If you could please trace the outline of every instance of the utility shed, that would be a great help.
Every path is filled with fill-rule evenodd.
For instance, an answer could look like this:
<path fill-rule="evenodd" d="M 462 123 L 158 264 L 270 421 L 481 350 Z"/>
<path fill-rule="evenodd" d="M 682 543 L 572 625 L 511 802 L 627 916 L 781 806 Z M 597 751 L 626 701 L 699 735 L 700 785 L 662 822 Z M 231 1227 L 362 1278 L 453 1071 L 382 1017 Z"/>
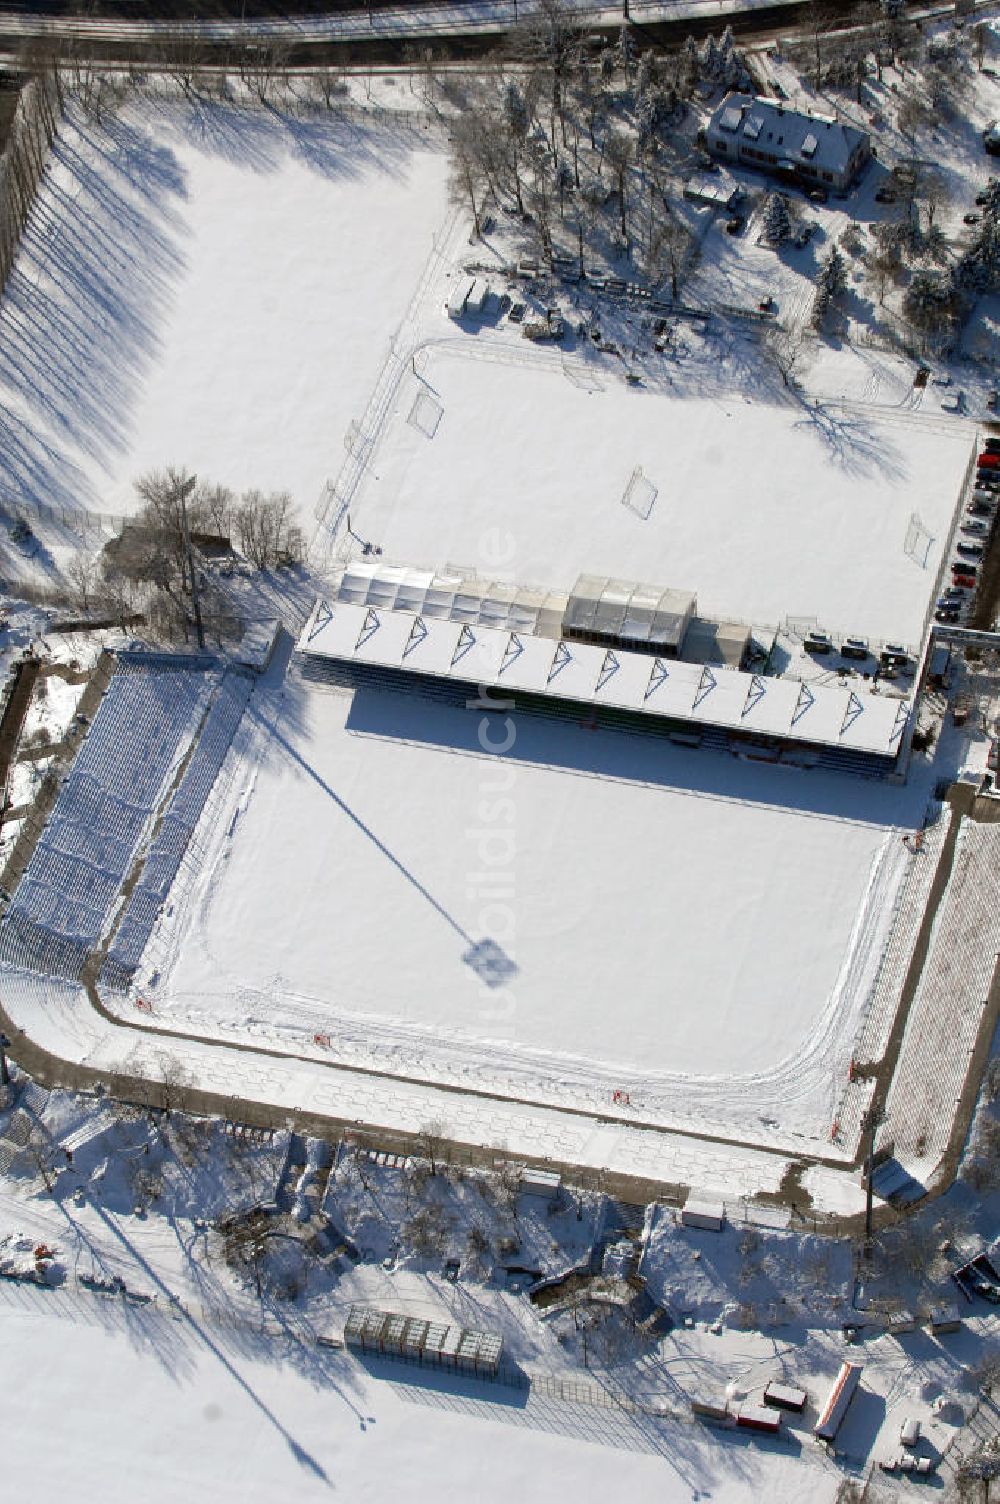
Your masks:
<path fill-rule="evenodd" d="M 280 619 L 273 617 L 250 623 L 246 629 L 238 645 L 235 656 L 237 663 L 259 673 L 264 671 L 271 660 L 282 626 Z"/>
<path fill-rule="evenodd" d="M 833 1442 L 859 1385 L 862 1365 L 844 1361 L 841 1367 L 814 1428 L 814 1434 L 821 1440 Z"/>
<path fill-rule="evenodd" d="M 716 1231 L 722 1231 L 725 1221 L 725 1207 L 723 1202 L 689 1197 L 681 1212 L 681 1222 L 684 1226 Z"/>
<path fill-rule="evenodd" d="M 739 202 L 743 195 L 742 189 L 730 176 L 718 173 L 711 174 L 693 175 L 686 181 L 683 190 L 683 196 L 687 200 L 698 205 L 732 210 Z"/>
<path fill-rule="evenodd" d="M 521 1170 L 520 1187 L 522 1193 L 548 1197 L 554 1197 L 559 1191 L 561 1184 L 561 1176 L 557 1173 L 526 1167 Z"/>

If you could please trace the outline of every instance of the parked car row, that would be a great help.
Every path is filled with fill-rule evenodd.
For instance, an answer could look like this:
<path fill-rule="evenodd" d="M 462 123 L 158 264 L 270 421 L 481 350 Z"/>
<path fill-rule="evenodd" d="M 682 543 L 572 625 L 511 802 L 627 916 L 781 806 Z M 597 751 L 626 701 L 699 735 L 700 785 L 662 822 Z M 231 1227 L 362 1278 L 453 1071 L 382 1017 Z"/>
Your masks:
<path fill-rule="evenodd" d="M 912 662 L 905 648 L 898 644 L 887 644 L 877 652 L 871 649 L 867 640 L 860 637 L 847 637 L 842 639 L 838 649 L 830 635 L 819 631 L 809 631 L 803 641 L 804 651 L 818 657 L 838 653 L 841 658 L 855 662 L 871 662 L 873 671 L 881 677 L 892 677 L 897 673 L 912 669 Z"/>
<path fill-rule="evenodd" d="M 1000 438 L 988 438 L 977 460 L 974 485 L 959 525 L 950 564 L 951 584 L 943 590 L 935 604 L 935 620 L 943 624 L 957 624 L 965 620 L 971 610 L 979 582 L 979 575 L 992 541 L 1000 498 Z"/>

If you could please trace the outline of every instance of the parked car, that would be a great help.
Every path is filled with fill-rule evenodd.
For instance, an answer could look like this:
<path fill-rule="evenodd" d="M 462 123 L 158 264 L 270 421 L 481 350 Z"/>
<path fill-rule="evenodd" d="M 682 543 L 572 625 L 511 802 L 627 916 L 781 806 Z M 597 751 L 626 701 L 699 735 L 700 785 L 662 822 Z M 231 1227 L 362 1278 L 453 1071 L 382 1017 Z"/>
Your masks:
<path fill-rule="evenodd" d="M 989 453 L 1000 454 L 1000 438 L 994 437 L 988 437 L 984 443 L 984 451 Z"/>
<path fill-rule="evenodd" d="M 886 666 L 905 667 L 910 663 L 909 655 L 904 647 L 898 644 L 887 643 L 879 655 L 881 663 Z"/>
<path fill-rule="evenodd" d="M 935 611 L 935 619 L 938 623 L 945 624 L 956 624 L 959 622 L 961 613 L 957 610 L 951 609 L 940 609 Z"/>
<path fill-rule="evenodd" d="M 977 458 L 977 470 L 1000 470 L 1000 454 L 985 449 Z"/>
<path fill-rule="evenodd" d="M 809 190 L 808 197 L 811 202 L 819 204 L 827 204 L 829 196 L 827 188 L 817 186 Z"/>
<path fill-rule="evenodd" d="M 983 519 L 972 519 L 961 524 L 960 531 L 964 534 L 982 536 L 988 534 L 989 530 L 988 524 Z"/>
<path fill-rule="evenodd" d="M 830 653 L 833 649 L 832 639 L 826 634 L 814 631 L 808 633 L 803 643 L 804 649 L 808 653 L 821 655 Z"/>
<path fill-rule="evenodd" d="M 855 637 L 849 637 L 844 640 L 841 646 L 841 653 L 843 657 L 854 659 L 866 659 L 870 653 L 867 640 Z"/>
<path fill-rule="evenodd" d="M 916 1418 L 905 1418 L 900 1428 L 900 1443 L 907 1448 L 913 1448 L 918 1445 L 921 1435 L 921 1421 Z"/>
<path fill-rule="evenodd" d="M 963 223 L 971 226 L 979 223 L 981 216 L 973 212 L 970 212 L 963 215 Z"/>
<path fill-rule="evenodd" d="M 973 543 L 961 541 L 956 544 L 956 552 L 964 557 L 974 559 L 981 559 L 984 553 L 984 546 L 980 543 Z"/>

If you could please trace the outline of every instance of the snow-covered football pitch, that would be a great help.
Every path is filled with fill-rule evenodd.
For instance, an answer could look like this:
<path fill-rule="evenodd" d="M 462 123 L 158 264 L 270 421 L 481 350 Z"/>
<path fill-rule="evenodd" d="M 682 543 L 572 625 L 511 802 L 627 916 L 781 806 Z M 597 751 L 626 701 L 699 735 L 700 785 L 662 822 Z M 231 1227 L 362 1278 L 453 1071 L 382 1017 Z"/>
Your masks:
<path fill-rule="evenodd" d="M 300 680 L 294 671 L 260 687 L 197 833 L 197 860 L 186 863 L 149 949 L 138 989 L 175 1028 L 316 1052 L 355 1066 L 543 1103 L 607 1110 L 621 1092 L 646 1120 L 679 1125 L 701 1120 L 755 1137 L 763 1119 L 783 1131 L 827 1136 L 901 890 L 915 862 L 901 836 L 921 816 L 919 793 L 828 774 L 763 766 L 583 726 L 442 707 L 382 692 L 327 689 Z M 485 945 L 499 972 L 478 965 Z"/>

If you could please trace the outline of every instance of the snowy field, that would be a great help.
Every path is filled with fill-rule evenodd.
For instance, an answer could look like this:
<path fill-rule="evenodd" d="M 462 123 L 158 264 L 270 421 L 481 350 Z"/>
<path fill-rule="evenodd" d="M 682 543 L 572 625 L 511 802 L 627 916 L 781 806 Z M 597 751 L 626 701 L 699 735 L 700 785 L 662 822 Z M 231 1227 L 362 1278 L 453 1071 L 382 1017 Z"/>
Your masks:
<path fill-rule="evenodd" d="M 814 617 L 828 630 L 917 645 L 972 447 L 969 432 L 885 412 L 812 411 L 773 396 L 758 401 L 729 385 L 713 391 L 702 370 L 675 394 L 630 390 L 613 373 L 577 358 L 536 357 L 466 334 L 464 342 L 424 352 L 424 365 L 400 387 L 393 418 L 352 513 L 353 528 L 381 547 L 387 560 L 439 568 L 450 562 L 488 575 L 499 553 L 503 577 L 544 587 L 569 589 L 580 572 L 645 581 L 693 591 L 703 612 L 776 625 L 787 616 Z M 622 502 L 636 466 L 657 492 L 647 519 Z M 915 510 L 934 538 L 924 564 L 903 552 L 908 523 Z M 411 418 L 421 391 L 442 410 L 432 439 Z"/>
<path fill-rule="evenodd" d="M 419 131 L 226 107 L 134 102 L 102 126 L 83 120 L 64 126 L 33 222 L 0 310 L 0 395 L 7 489 L 20 501 L 117 514 L 135 510 L 134 478 L 171 462 L 234 488 L 288 489 L 308 525 L 327 477 L 340 467 L 346 428 L 360 412 L 434 251 L 434 236 L 446 219 L 446 157 Z"/>
<path fill-rule="evenodd" d="M 811 1132 L 825 1132 L 909 857 L 898 833 L 919 815 L 921 795 L 815 773 L 807 775 L 521 717 L 507 756 L 486 754 L 481 737 L 502 745 L 504 723 L 398 697 L 307 688 L 293 675 L 277 692 L 259 691 L 251 705 L 248 737 L 230 757 L 197 836 L 198 863 L 187 864 L 146 957 L 139 990 L 164 1014 L 199 1032 L 329 1034 L 339 1058 L 426 1079 L 593 1106 L 621 1087 L 662 1122 L 699 1109 L 697 1086 L 713 1083 L 711 1112 L 744 1120 L 764 1110 Z M 487 939 L 514 968 L 501 987 L 489 987 L 470 963 L 469 952 Z"/>
<path fill-rule="evenodd" d="M 5 1479 L 14 1494 L 170 1504 L 190 1493 L 234 1504 L 274 1498 L 392 1500 L 400 1504 L 467 1498 L 487 1504 L 615 1497 L 623 1492 L 643 1504 L 683 1504 L 709 1496 L 718 1504 L 748 1504 L 765 1496 L 776 1504 L 794 1504 L 806 1489 L 814 1504 L 833 1504 L 840 1475 L 797 1436 L 779 1448 L 718 1435 L 698 1425 L 627 1416 L 612 1410 L 375 1363 L 368 1366 L 314 1346 L 296 1311 L 283 1317 L 291 1342 L 255 1331 L 154 1310 L 130 1312 L 124 1303 L 68 1293 L 5 1288 L 0 1293 L 7 1373 L 25 1381 L 7 1385 Z M 85 1402 L 99 1378 L 100 1404 Z M 57 1422 L 58 1445 L 44 1444 Z"/>

